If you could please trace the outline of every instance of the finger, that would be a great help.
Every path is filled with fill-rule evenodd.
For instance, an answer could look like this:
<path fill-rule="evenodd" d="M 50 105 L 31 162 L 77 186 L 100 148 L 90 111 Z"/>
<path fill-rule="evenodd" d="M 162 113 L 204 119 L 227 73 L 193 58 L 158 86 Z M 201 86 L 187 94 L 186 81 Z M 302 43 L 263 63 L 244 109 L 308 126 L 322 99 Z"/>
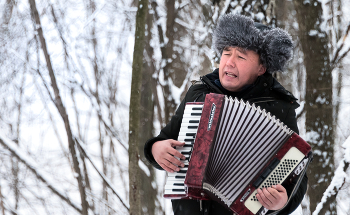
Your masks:
<path fill-rule="evenodd" d="M 164 163 L 160 163 L 160 165 L 164 170 L 168 172 L 173 173 L 174 171 L 166 166 Z"/>
<path fill-rule="evenodd" d="M 169 169 L 171 173 L 172 172 L 179 171 L 179 168 L 169 161 L 165 159 L 161 162 L 161 163 Z"/>
<path fill-rule="evenodd" d="M 268 188 L 268 190 L 273 197 L 275 201 L 276 200 L 280 199 L 281 195 L 281 192 L 278 192 L 273 186 L 270 188 Z"/>
<path fill-rule="evenodd" d="M 179 158 L 183 160 L 187 158 L 186 157 L 178 151 L 176 149 L 170 148 L 168 152 L 170 154 Z"/>
<path fill-rule="evenodd" d="M 166 154 L 164 158 L 168 161 L 174 165 L 178 165 L 175 167 L 179 166 L 184 167 L 184 163 L 183 163 L 179 160 L 174 157 L 170 154 Z M 176 170 L 175 168 L 174 170 Z"/>
<path fill-rule="evenodd" d="M 262 193 L 263 193 L 262 197 L 266 203 L 267 202 L 270 206 L 273 202 L 274 198 L 266 188 L 263 188 Z"/>
<path fill-rule="evenodd" d="M 271 187 L 275 188 L 278 192 L 284 192 L 282 193 L 286 192 L 286 190 L 282 185 L 278 184 L 279 185 L 274 185 Z"/>
<path fill-rule="evenodd" d="M 260 190 L 262 189 L 258 189 L 257 192 L 258 194 L 256 196 L 258 200 L 264 207 L 269 209 L 270 208 L 269 201 L 265 198 L 263 198 L 264 195 L 262 191 Z"/>
<path fill-rule="evenodd" d="M 184 144 L 186 143 L 175 140 L 172 140 L 171 138 L 170 142 L 171 140 L 171 146 L 173 147 L 177 146 L 181 146 L 186 145 Z"/>

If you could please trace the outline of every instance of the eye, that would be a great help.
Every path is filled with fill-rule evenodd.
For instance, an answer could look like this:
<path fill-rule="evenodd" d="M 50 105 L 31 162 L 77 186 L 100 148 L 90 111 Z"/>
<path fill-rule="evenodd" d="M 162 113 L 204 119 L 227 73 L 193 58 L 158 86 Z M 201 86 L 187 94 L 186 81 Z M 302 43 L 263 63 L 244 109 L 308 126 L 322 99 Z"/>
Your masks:
<path fill-rule="evenodd" d="M 238 58 L 246 60 L 245 59 L 245 58 L 241 56 L 238 56 Z"/>

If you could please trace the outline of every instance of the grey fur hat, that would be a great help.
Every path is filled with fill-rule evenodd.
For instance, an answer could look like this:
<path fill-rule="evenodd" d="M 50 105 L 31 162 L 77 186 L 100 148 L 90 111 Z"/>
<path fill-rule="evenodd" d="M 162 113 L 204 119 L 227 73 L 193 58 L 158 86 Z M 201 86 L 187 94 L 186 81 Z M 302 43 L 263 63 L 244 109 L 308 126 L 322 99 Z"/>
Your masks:
<path fill-rule="evenodd" d="M 287 61 L 291 58 L 292 54 L 293 45 L 291 37 L 287 32 L 279 28 L 270 28 L 259 23 L 254 23 L 252 19 L 242 15 L 230 14 L 226 14 L 220 17 L 217 25 L 213 33 L 213 43 L 214 49 L 220 57 L 225 47 L 230 46 L 235 46 L 255 51 L 259 54 L 261 62 L 266 68 L 268 72 L 282 71 Z"/>

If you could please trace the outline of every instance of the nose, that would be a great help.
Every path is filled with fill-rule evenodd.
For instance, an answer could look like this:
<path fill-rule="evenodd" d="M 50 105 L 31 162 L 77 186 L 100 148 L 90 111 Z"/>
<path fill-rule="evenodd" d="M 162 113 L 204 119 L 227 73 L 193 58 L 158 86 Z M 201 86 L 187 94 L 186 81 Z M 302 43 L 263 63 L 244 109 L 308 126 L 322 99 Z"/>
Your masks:
<path fill-rule="evenodd" d="M 237 66 L 236 65 L 235 58 L 235 54 L 233 54 L 227 59 L 226 64 L 227 65 L 233 67 Z"/>
<path fill-rule="evenodd" d="M 226 64 L 228 66 L 236 67 L 236 62 L 234 56 L 233 58 L 233 54 L 232 57 L 231 55 L 229 59 L 227 59 Z"/>

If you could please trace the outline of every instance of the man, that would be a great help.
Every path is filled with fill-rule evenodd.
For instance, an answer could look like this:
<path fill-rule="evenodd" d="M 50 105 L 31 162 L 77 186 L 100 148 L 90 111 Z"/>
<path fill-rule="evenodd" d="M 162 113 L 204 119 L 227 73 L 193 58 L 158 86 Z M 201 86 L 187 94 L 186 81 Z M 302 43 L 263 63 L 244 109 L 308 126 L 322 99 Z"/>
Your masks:
<path fill-rule="evenodd" d="M 291 58 L 292 44 L 290 35 L 283 30 L 276 28 L 272 29 L 258 23 L 254 23 L 252 19 L 240 15 L 226 14 L 220 18 L 213 34 L 213 45 L 215 50 L 221 58 L 219 68 L 201 78 L 201 80 L 192 85 L 170 122 L 163 128 L 158 136 L 147 141 L 144 150 L 146 158 L 158 169 L 163 169 L 169 172 L 179 171 L 179 168 L 185 165 L 175 157 L 183 159 L 186 158 L 172 147 L 185 145 L 176 140 L 180 129 L 184 107 L 187 102 L 203 102 L 206 94 L 211 93 L 223 94 L 254 103 L 274 115 L 292 130 L 298 133 L 297 123 L 295 116 L 295 109 L 299 106 L 296 102 L 296 98 L 286 90 L 272 77 L 271 73 L 283 69 L 287 61 Z M 277 214 L 288 214 L 294 211 L 301 201 L 306 191 L 307 183 L 307 177 L 303 176 L 301 184 L 294 196 L 290 196 L 295 185 L 287 187 L 277 185 L 258 191 L 257 198 L 264 207 L 270 210 L 280 210 Z M 180 200 L 172 200 L 174 214 L 233 214 L 229 210 L 214 201 Z"/>

